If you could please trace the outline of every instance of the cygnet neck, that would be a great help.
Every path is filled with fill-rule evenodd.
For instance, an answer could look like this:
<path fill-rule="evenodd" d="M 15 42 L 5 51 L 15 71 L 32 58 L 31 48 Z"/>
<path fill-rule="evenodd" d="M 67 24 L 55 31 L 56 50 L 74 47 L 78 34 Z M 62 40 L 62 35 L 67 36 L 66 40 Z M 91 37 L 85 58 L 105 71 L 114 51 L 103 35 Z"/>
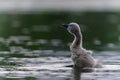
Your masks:
<path fill-rule="evenodd" d="M 82 36 L 81 31 L 78 31 L 74 33 L 73 32 L 74 38 L 73 42 L 71 46 L 73 48 L 82 48 Z"/>

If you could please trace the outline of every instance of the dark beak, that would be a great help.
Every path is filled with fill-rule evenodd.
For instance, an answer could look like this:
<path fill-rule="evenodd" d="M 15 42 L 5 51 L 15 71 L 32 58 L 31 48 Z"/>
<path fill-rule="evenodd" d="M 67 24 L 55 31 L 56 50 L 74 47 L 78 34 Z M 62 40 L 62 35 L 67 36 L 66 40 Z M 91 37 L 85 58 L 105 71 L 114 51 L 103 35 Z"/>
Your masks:
<path fill-rule="evenodd" d="M 68 28 L 68 24 L 62 24 L 63 27 Z"/>

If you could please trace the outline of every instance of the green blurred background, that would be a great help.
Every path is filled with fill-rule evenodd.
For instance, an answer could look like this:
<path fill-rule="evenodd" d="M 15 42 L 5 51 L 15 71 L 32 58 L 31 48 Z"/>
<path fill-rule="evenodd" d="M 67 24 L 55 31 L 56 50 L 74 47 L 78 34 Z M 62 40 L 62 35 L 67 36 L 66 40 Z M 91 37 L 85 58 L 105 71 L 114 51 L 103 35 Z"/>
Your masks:
<path fill-rule="evenodd" d="M 120 37 L 119 35 L 120 31 L 120 7 L 119 2 L 118 0 L 112 1 L 114 0 L 100 0 L 98 1 L 94 0 L 88 1 L 90 0 L 81 0 L 77 1 L 69 0 L 71 1 L 51 0 L 46 0 L 48 1 L 40 0 L 21 0 L 23 1 L 15 0 L 10 1 L 8 0 L 4 1 L 0 0 L 0 50 L 2 51 L 6 51 L 23 50 L 27 51 L 36 50 L 69 50 L 69 46 L 73 39 L 73 35 L 72 37 L 61 25 L 65 23 L 75 22 L 79 24 L 81 28 L 83 36 L 83 46 L 87 48 L 87 49 L 102 50 L 119 50 L 120 48 L 119 49 L 120 43 L 119 45 Z"/>
<path fill-rule="evenodd" d="M 10 50 L 10 47 L 15 46 L 24 48 L 29 50 L 44 49 L 63 50 L 68 50 L 67 46 L 68 46 L 71 41 L 72 43 L 73 38 L 62 26 L 63 23 L 77 22 L 80 26 L 82 31 L 83 37 L 83 46 L 90 49 L 103 50 L 103 47 L 108 47 L 112 48 L 119 44 L 120 36 L 119 38 L 120 30 L 120 17 L 119 13 L 111 12 L 78 12 L 60 11 L 55 12 L 55 11 L 50 12 L 45 11 L 47 12 L 39 12 L 31 14 L 27 13 L 28 14 L 0 14 L 0 50 Z M 3 46 L 4 44 L 4 48 Z"/>

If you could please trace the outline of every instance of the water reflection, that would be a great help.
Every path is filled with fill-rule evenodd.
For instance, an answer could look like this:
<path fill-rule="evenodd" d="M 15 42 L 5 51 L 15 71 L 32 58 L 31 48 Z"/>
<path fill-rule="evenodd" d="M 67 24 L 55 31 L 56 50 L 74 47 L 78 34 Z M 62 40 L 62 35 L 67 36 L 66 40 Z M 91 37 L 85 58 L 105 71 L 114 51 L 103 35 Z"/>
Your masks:
<path fill-rule="evenodd" d="M 73 72 L 73 80 L 82 80 L 81 77 L 83 73 L 89 73 L 94 71 L 94 69 L 90 68 L 82 68 L 75 66 L 73 68 L 72 74 Z"/>
<path fill-rule="evenodd" d="M 81 73 L 82 73 L 81 69 L 77 67 L 73 67 L 73 80 L 81 80 Z"/>

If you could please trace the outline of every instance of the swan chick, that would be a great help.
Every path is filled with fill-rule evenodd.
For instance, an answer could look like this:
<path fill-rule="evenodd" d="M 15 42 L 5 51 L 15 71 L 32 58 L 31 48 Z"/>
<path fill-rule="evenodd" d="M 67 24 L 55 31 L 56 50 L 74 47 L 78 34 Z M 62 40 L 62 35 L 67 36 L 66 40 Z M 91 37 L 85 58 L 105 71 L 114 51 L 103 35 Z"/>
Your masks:
<path fill-rule="evenodd" d="M 94 68 L 98 68 L 102 67 L 102 64 L 96 60 L 92 57 L 92 51 L 84 49 L 82 45 L 82 35 L 81 30 L 78 24 L 73 22 L 68 24 L 63 24 L 63 25 L 68 31 L 68 32 L 74 36 L 74 39 L 71 45 L 70 44 L 70 49 L 72 53 L 72 55 L 71 56 L 75 67 L 76 66 L 77 66 L 81 68 L 88 67 Z"/>

